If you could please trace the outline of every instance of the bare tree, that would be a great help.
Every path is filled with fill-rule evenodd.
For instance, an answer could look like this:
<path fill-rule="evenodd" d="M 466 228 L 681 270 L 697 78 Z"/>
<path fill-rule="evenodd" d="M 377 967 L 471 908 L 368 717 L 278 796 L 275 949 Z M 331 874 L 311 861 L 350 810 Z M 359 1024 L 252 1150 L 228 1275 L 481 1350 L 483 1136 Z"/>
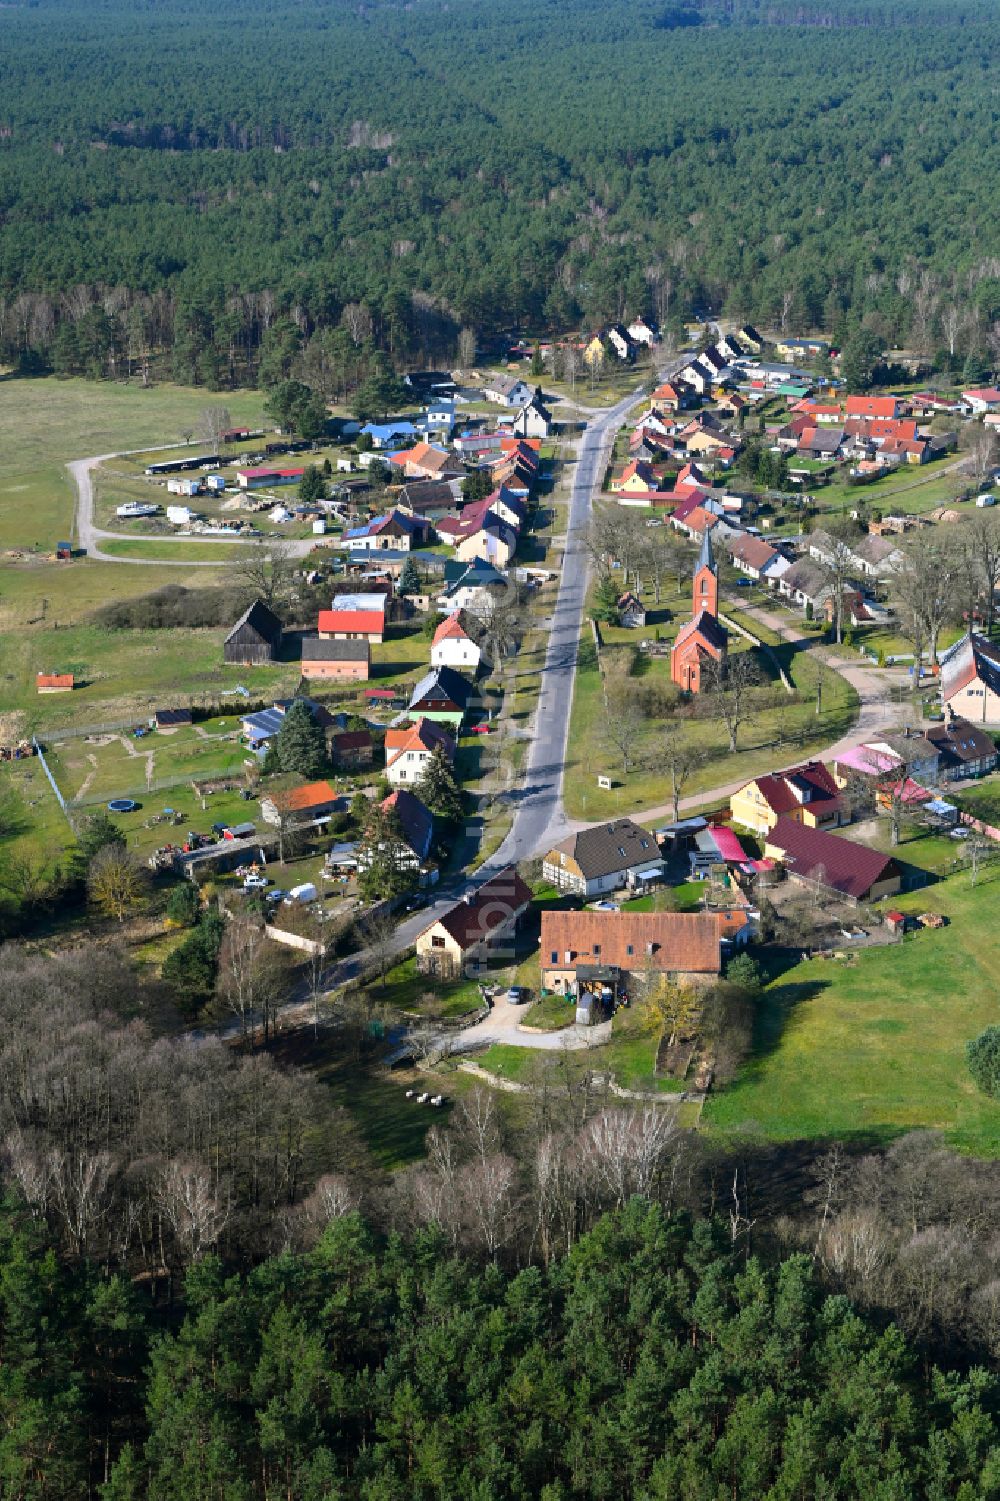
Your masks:
<path fill-rule="evenodd" d="M 185 1263 L 190 1264 L 200 1259 L 215 1245 L 224 1230 L 230 1216 L 230 1204 L 226 1195 L 218 1190 L 211 1171 L 202 1163 L 194 1161 L 171 1161 L 161 1171 L 156 1180 L 155 1199 L 157 1206 L 170 1227 Z"/>
<path fill-rule="evenodd" d="M 641 566 L 652 584 L 655 604 L 659 607 L 663 584 L 666 578 L 676 571 L 681 551 L 679 540 L 667 526 L 647 526 L 644 530 L 644 538 L 640 552 Z"/>
<path fill-rule="evenodd" d="M 987 634 L 992 634 L 995 617 L 995 595 L 1000 582 L 1000 513 L 992 509 L 982 509 L 975 512 L 957 534 L 959 543 L 964 547 L 965 560 L 969 589 L 969 624 L 981 600 L 983 607 L 984 622 Z"/>
<path fill-rule="evenodd" d="M 146 891 L 146 874 L 133 854 L 125 846 L 114 844 L 105 846 L 96 853 L 90 862 L 87 875 L 88 896 L 91 902 L 104 916 L 116 919 L 120 923 L 139 908 Z"/>
<path fill-rule="evenodd" d="M 466 1223 L 473 1236 L 479 1241 L 489 1257 L 494 1260 L 501 1250 L 514 1236 L 518 1227 L 516 1187 L 517 1183 L 517 1168 L 513 1158 L 497 1152 L 483 1160 L 468 1164 L 463 1174 L 462 1187 Z"/>
<path fill-rule="evenodd" d="M 110 1183 L 113 1161 L 108 1152 L 89 1152 L 82 1149 L 71 1149 L 64 1151 L 51 1151 L 47 1165 L 51 1192 L 51 1201 L 59 1216 L 73 1251 L 77 1255 L 85 1255 L 92 1236 L 109 1212 L 111 1205 Z"/>
<path fill-rule="evenodd" d="M 254 539 L 252 544 L 242 549 L 240 560 L 235 570 L 235 578 L 242 594 L 249 599 L 261 599 L 269 608 L 276 609 L 288 602 L 292 586 L 293 556 L 287 541 L 280 538 L 261 538 Z"/>
<path fill-rule="evenodd" d="M 352 341 L 356 346 L 360 346 L 371 339 L 373 330 L 373 324 L 370 310 L 364 304 L 350 303 L 345 306 L 341 318 L 341 323 L 346 329 Z"/>
<path fill-rule="evenodd" d="M 852 579 L 852 573 L 856 565 L 854 559 L 854 547 L 858 540 L 857 530 L 848 518 L 837 517 L 832 519 L 816 542 L 821 550 L 820 566 L 832 596 L 833 621 L 836 643 L 841 645 L 843 637 L 844 595 Z"/>
<path fill-rule="evenodd" d="M 637 739 L 644 720 L 644 712 L 638 681 L 620 673 L 608 674 L 604 678 L 605 721 L 603 728 L 603 736 L 607 744 L 616 752 L 625 775 L 631 770 L 635 760 Z"/>
<path fill-rule="evenodd" d="M 956 615 L 956 589 L 963 565 L 962 549 L 955 535 L 944 528 L 927 528 L 918 532 L 908 540 L 899 563 L 894 569 L 890 580 L 891 588 L 900 606 L 904 624 L 908 622 L 912 639 L 918 636 L 929 645 L 932 665 L 937 663 L 937 650 L 941 629 Z"/>
<path fill-rule="evenodd" d="M 584 1131 L 585 1152 L 604 1201 L 619 1209 L 634 1195 L 650 1196 L 675 1132 L 672 1116 L 655 1105 L 631 1110 L 605 1110 L 589 1121 Z"/>
<path fill-rule="evenodd" d="M 965 316 L 963 311 L 955 302 L 950 302 L 942 308 L 940 316 L 941 329 L 947 343 L 950 359 L 955 358 L 959 336 L 965 324 Z"/>
<path fill-rule="evenodd" d="M 457 349 L 457 357 L 459 368 L 466 371 L 473 369 L 476 361 L 476 349 L 477 345 L 475 331 L 470 327 L 466 326 L 460 330 Z"/>
<path fill-rule="evenodd" d="M 504 659 L 517 644 L 526 627 L 519 587 L 514 577 L 505 580 L 505 587 L 480 591 L 481 596 L 470 608 L 470 613 L 482 634 L 494 671 L 502 671 Z"/>
<path fill-rule="evenodd" d="M 222 446 L 223 434 L 232 429 L 232 419 L 229 409 L 224 406 L 207 406 L 200 411 L 198 422 L 199 436 L 208 446 L 213 454 L 218 454 Z"/>
<path fill-rule="evenodd" d="M 977 830 L 971 829 L 963 847 L 963 855 L 969 866 L 971 886 L 976 886 L 981 868 L 994 860 L 997 852 L 994 844 Z"/>
<path fill-rule="evenodd" d="M 675 720 L 667 722 L 659 737 L 658 752 L 659 763 L 670 779 L 673 822 L 678 822 L 681 797 L 685 786 L 693 773 L 704 757 L 704 751 L 688 741 L 680 724 Z"/>
<path fill-rule="evenodd" d="M 962 433 L 962 443 L 969 460 L 977 489 L 983 489 L 991 477 L 993 468 L 997 465 L 998 441 L 996 431 L 980 420 L 976 420 L 966 425 Z"/>
<path fill-rule="evenodd" d="M 235 916 L 227 923 L 220 950 L 217 987 L 219 995 L 229 1009 L 239 1018 L 241 1033 L 244 1039 L 253 1028 L 255 1015 L 263 1016 L 265 1039 L 268 1035 L 270 1019 L 276 1007 L 280 992 L 280 974 L 276 949 L 268 937 L 263 923 L 250 916 Z"/>
<path fill-rule="evenodd" d="M 752 722 L 755 715 L 754 692 L 761 682 L 761 674 L 753 653 L 749 651 L 730 656 L 725 663 L 709 663 L 705 676 L 708 703 L 726 730 L 729 738 L 729 751 L 734 754 L 738 747 L 739 731 L 747 724 Z"/>

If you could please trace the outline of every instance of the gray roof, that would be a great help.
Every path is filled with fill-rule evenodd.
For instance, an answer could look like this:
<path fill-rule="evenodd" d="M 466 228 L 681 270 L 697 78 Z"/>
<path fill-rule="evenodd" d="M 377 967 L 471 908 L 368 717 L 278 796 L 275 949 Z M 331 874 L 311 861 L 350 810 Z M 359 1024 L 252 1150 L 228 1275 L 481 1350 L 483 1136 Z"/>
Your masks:
<path fill-rule="evenodd" d="M 446 698 L 463 709 L 468 706 L 474 695 L 474 686 L 452 667 L 442 666 L 429 671 L 415 686 L 410 699 L 410 708 L 417 706 L 426 699 L 432 696 Z"/>
<path fill-rule="evenodd" d="M 329 640 L 307 637 L 302 640 L 301 660 L 306 661 L 368 661 L 371 655 L 368 640 Z"/>
<path fill-rule="evenodd" d="M 590 828 L 573 835 L 555 847 L 559 851 L 571 856 L 577 863 L 585 880 L 590 880 L 651 863 L 660 859 L 660 852 L 654 835 L 626 818 Z"/>
<path fill-rule="evenodd" d="M 281 637 L 283 628 L 280 620 L 270 608 L 261 600 L 257 599 L 245 610 L 226 636 L 226 641 L 230 641 L 244 625 L 249 625 L 268 641 L 272 642 Z"/>
<path fill-rule="evenodd" d="M 711 529 L 706 525 L 703 535 L 701 546 L 695 568 L 695 574 L 707 567 L 714 573 L 718 572 L 712 547 L 710 534 Z"/>

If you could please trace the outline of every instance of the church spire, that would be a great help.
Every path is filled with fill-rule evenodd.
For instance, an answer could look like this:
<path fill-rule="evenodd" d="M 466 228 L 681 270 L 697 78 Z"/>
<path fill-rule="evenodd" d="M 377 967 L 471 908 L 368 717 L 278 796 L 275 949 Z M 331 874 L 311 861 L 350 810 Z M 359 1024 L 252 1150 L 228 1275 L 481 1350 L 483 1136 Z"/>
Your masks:
<path fill-rule="evenodd" d="M 695 577 L 703 569 L 707 568 L 713 573 L 718 573 L 711 542 L 710 527 L 706 524 L 703 534 L 700 552 L 695 567 Z"/>

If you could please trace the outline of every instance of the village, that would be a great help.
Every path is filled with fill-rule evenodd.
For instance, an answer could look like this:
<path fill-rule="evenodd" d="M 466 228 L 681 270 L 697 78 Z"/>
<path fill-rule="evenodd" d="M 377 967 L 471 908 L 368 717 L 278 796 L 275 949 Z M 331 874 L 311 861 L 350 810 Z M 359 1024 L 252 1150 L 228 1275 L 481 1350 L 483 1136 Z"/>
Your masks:
<path fill-rule="evenodd" d="M 962 571 L 949 541 L 992 522 L 1000 390 L 846 395 L 837 352 L 824 341 L 692 327 L 695 349 L 667 352 L 645 319 L 569 344 L 512 343 L 504 367 L 471 383 L 465 372 L 413 372 L 411 409 L 366 422 L 331 417 L 329 437 L 310 442 L 220 420 L 212 443 L 94 461 L 91 555 L 125 563 L 131 546 L 234 544 L 245 605 L 214 638 L 216 655 L 185 691 L 183 671 L 117 706 L 105 683 L 54 660 L 35 673 L 32 729 L 4 749 L 33 799 L 52 793 L 70 830 L 112 819 L 131 866 L 104 914 L 170 908 L 177 883 L 193 888 L 195 921 L 216 905 L 230 921 L 259 923 L 288 966 L 276 994 L 293 1017 L 307 987 L 329 1011 L 360 982 L 383 1009 L 394 1040 L 381 1061 L 427 1072 L 426 1098 L 442 1099 L 455 1064 L 510 1082 L 535 1050 L 584 1052 L 620 1086 L 674 1101 L 694 1124 L 715 1092 L 734 1086 L 754 1033 L 741 1010 L 795 962 L 845 965 L 913 939 L 939 944 L 952 919 L 932 889 L 943 879 L 976 878 L 993 853 L 1000 673 L 990 596 L 976 572 L 997 556 L 982 539 Z M 929 568 L 953 596 L 927 607 Z M 278 572 L 295 582 L 294 605 L 272 588 Z M 85 567 L 68 543 L 55 557 Z"/>

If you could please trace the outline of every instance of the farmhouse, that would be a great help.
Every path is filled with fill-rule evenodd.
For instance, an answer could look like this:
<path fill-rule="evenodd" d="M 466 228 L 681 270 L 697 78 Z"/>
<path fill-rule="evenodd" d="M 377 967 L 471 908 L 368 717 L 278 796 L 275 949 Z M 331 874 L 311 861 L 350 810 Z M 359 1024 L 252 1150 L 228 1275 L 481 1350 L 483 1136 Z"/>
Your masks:
<path fill-rule="evenodd" d="M 36 691 L 41 694 L 73 691 L 75 683 L 74 674 L 55 674 L 37 673 L 36 678 Z"/>
<path fill-rule="evenodd" d="M 764 775 L 751 780 L 730 797 L 730 811 L 733 823 L 763 836 L 774 828 L 780 818 L 789 818 L 811 828 L 832 828 L 847 820 L 836 782 L 822 762 L 814 760 L 785 771 Z"/>
<path fill-rule="evenodd" d="M 508 587 L 505 576 L 490 563 L 479 560 L 466 565 L 459 561 L 449 561 L 445 567 L 445 587 L 438 601 L 439 608 L 449 613 L 464 609 L 476 609 L 494 591 Z"/>
<path fill-rule="evenodd" d="M 940 780 L 955 781 L 964 778 L 984 776 L 995 769 L 998 760 L 997 749 L 991 736 L 965 719 L 950 712 L 945 724 L 933 726 L 924 732 L 924 737 L 937 749 L 940 759 L 939 774 Z"/>
<path fill-rule="evenodd" d="M 319 612 L 318 629 L 320 639 L 365 640 L 370 644 L 382 644 L 385 632 L 385 611 L 386 599 L 384 594 L 371 592 L 335 596 L 332 609 Z"/>
<path fill-rule="evenodd" d="M 540 953 L 542 985 L 548 989 L 579 996 L 583 992 L 620 995 L 637 976 L 660 975 L 679 982 L 699 985 L 712 982 L 721 973 L 721 934 L 715 913 L 635 913 L 592 911 L 576 912 L 542 911 Z"/>
<path fill-rule="evenodd" d="M 901 874 L 894 860 L 884 854 L 817 828 L 810 828 L 790 817 L 782 816 L 767 834 L 765 840 L 765 856 L 780 862 L 788 878 L 828 896 L 844 898 L 850 902 L 872 901 L 899 892 L 901 885 Z"/>
<path fill-rule="evenodd" d="M 388 795 L 381 804 L 382 808 L 393 812 L 397 818 L 405 847 L 402 862 L 404 866 L 417 867 L 425 861 L 430 853 L 433 840 L 433 814 L 416 795 L 405 789 L 397 789 Z"/>
<path fill-rule="evenodd" d="M 342 546 L 352 551 L 387 549 L 407 552 L 425 545 L 430 539 L 432 529 L 429 521 L 399 509 L 394 509 L 386 514 L 374 517 L 362 526 L 349 529 L 342 534 Z"/>
<path fill-rule="evenodd" d="M 511 408 L 522 408 L 532 397 L 533 393 L 531 388 L 525 381 L 513 376 L 496 375 L 489 378 L 482 388 L 482 394 L 485 401 L 498 405 Z"/>
<path fill-rule="evenodd" d="M 519 924 L 531 901 L 531 891 L 512 865 L 502 870 L 428 926 L 416 939 L 417 962 L 419 970 L 443 976 L 476 975 L 483 971 L 492 956 L 502 949 L 506 952 L 512 945 Z"/>
<path fill-rule="evenodd" d="M 969 632 L 939 657 L 942 704 L 955 715 L 975 724 L 1000 726 L 1000 649 L 979 633 Z"/>
<path fill-rule="evenodd" d="M 570 836 L 548 852 L 543 858 L 543 876 L 557 888 L 590 898 L 623 888 L 641 886 L 660 877 L 663 870 L 662 858 L 654 836 L 629 819 L 625 818 L 586 829 Z"/>
<path fill-rule="evenodd" d="M 332 735 L 329 742 L 331 758 L 336 769 L 344 771 L 356 771 L 372 766 L 374 759 L 374 738 L 368 729 L 345 731 Z"/>
<path fill-rule="evenodd" d="M 535 393 L 517 412 L 509 424 L 512 432 L 525 437 L 547 438 L 552 428 L 552 415 Z M 506 422 L 505 418 L 500 422 Z"/>
<path fill-rule="evenodd" d="M 281 648 L 283 629 L 281 622 L 272 610 L 261 600 L 257 599 L 247 609 L 234 625 L 225 639 L 224 646 L 224 660 L 226 664 L 247 666 L 258 665 L 276 660 Z"/>
<path fill-rule="evenodd" d="M 308 637 L 302 639 L 301 654 L 301 675 L 308 680 L 336 680 L 367 681 L 370 673 L 370 645 L 368 639 L 327 639 Z"/>
<path fill-rule="evenodd" d="M 413 724 L 387 729 L 385 739 L 386 777 L 394 787 L 405 783 L 412 785 L 420 780 L 435 751 L 440 750 L 450 764 L 454 761 L 456 750 L 455 740 L 433 720 L 423 717 Z"/>

